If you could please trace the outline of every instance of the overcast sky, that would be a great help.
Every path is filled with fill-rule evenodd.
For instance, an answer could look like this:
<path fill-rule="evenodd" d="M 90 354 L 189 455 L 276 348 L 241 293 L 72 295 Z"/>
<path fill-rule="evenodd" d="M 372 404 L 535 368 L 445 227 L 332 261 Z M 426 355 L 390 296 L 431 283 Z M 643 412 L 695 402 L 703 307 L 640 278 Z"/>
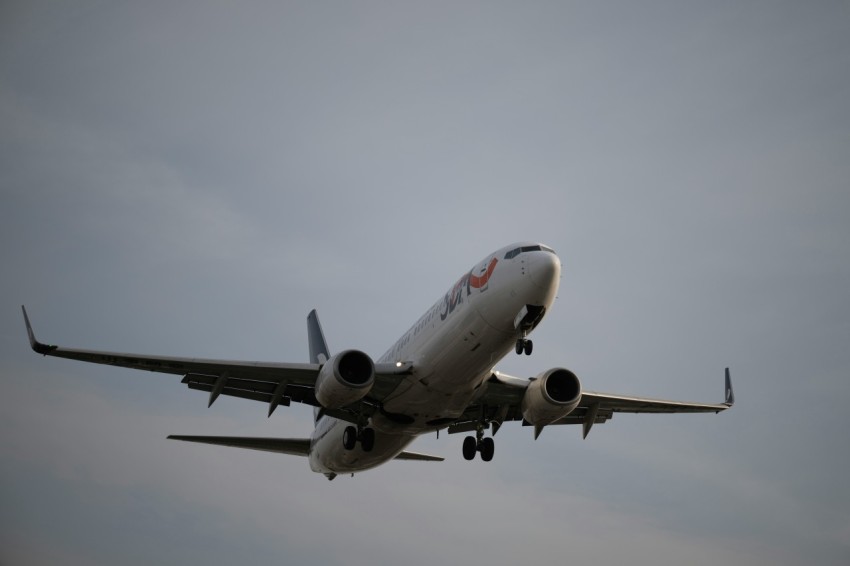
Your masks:
<path fill-rule="evenodd" d="M 850 440 L 850 9 L 846 2 L 125 2 L 12 2 L 0 3 L 0 449 L 0 564 L 366 563 L 443 564 L 587 563 L 602 564 L 847 564 L 850 560 Z M 694 401 L 721 402 L 723 367 L 731 366 L 738 404 L 724 415 L 619 415 L 583 440 L 577 427 L 548 428 L 535 443 L 530 429 L 507 425 L 498 433 L 493 463 L 461 459 L 462 435 L 421 438 L 412 449 L 446 456 L 444 463 L 394 462 L 369 472 L 328 482 L 301 458 L 166 441 L 167 434 L 309 436 L 310 408 L 281 408 L 268 420 L 263 404 L 223 397 L 209 410 L 205 395 L 185 389 L 178 378 L 36 356 L 28 347 L 19 305 L 26 304 L 40 340 L 68 346 L 167 355 L 306 362 L 306 314 L 317 307 L 332 350 L 359 348 L 379 357 L 458 277 L 488 253 L 517 240 L 541 241 L 556 249 L 564 266 L 558 302 L 534 334 L 534 356 L 508 357 L 498 368 L 525 377 L 559 365 L 575 370 L 587 389 Z"/>

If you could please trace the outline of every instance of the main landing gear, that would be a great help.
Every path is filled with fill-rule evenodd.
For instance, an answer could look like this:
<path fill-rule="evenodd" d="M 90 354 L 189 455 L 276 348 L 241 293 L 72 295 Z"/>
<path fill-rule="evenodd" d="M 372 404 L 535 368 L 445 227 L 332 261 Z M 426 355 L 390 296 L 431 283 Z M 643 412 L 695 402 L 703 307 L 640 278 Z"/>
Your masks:
<path fill-rule="evenodd" d="M 476 452 L 480 452 L 482 461 L 488 462 L 492 460 L 494 453 L 494 441 L 492 437 L 483 438 L 483 427 L 476 430 L 476 436 L 468 436 L 464 439 L 462 451 L 463 457 L 467 460 L 473 460 L 475 456 Z"/>
<path fill-rule="evenodd" d="M 359 440 L 361 447 L 364 452 L 370 452 L 374 448 L 375 440 L 375 431 L 371 428 L 363 428 L 358 431 L 359 427 L 351 426 L 347 426 L 343 433 L 343 445 L 346 450 L 353 450 Z"/>
<path fill-rule="evenodd" d="M 524 353 L 527 355 L 531 355 L 533 348 L 533 344 L 531 340 L 525 338 L 521 338 L 517 340 L 515 349 L 517 354 L 520 355 Z"/>

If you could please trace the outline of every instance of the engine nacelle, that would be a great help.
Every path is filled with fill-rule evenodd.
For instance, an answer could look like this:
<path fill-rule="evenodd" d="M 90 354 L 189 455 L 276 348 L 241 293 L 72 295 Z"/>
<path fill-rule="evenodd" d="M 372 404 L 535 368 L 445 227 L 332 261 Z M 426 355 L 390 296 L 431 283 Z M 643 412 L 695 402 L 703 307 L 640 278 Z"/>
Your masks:
<path fill-rule="evenodd" d="M 529 385 L 523 398 L 521 406 L 523 418 L 534 426 L 544 426 L 566 416 L 578 406 L 581 398 L 581 385 L 577 376 L 569 370 L 562 368 L 555 368 L 539 374 Z"/>
<path fill-rule="evenodd" d="M 358 350 L 347 350 L 332 356 L 321 368 L 315 384 L 315 397 L 324 408 L 335 409 L 343 407 L 362 399 L 370 390 L 374 383 L 375 375 L 374 363 L 368 355 Z"/>

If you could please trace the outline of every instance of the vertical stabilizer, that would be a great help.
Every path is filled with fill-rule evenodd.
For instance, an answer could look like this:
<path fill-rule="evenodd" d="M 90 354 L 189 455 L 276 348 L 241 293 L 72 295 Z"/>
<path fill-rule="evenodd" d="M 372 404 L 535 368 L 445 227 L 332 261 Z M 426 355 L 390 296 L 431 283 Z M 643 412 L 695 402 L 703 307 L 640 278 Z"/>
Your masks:
<path fill-rule="evenodd" d="M 308 335 L 310 363 L 316 363 L 321 364 L 329 359 L 329 351 L 315 308 L 309 314 L 307 318 L 308 330 Z"/>

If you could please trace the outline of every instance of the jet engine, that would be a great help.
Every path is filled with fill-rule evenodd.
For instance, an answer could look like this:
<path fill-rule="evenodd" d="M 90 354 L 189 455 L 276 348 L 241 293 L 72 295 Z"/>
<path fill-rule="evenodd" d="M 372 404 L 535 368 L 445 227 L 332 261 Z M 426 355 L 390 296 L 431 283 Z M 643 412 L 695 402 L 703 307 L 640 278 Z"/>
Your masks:
<path fill-rule="evenodd" d="M 524 395 L 521 406 L 523 418 L 532 425 L 542 427 L 566 416 L 578 406 L 581 398 L 581 385 L 577 376 L 569 370 L 562 368 L 555 368 L 539 374 L 529 385 Z"/>
<path fill-rule="evenodd" d="M 322 406 L 329 409 L 335 409 L 343 407 L 362 399 L 370 390 L 374 382 L 375 376 L 374 363 L 368 355 L 358 350 L 346 350 L 333 356 L 326 362 L 322 366 L 315 384 L 315 397 Z"/>

